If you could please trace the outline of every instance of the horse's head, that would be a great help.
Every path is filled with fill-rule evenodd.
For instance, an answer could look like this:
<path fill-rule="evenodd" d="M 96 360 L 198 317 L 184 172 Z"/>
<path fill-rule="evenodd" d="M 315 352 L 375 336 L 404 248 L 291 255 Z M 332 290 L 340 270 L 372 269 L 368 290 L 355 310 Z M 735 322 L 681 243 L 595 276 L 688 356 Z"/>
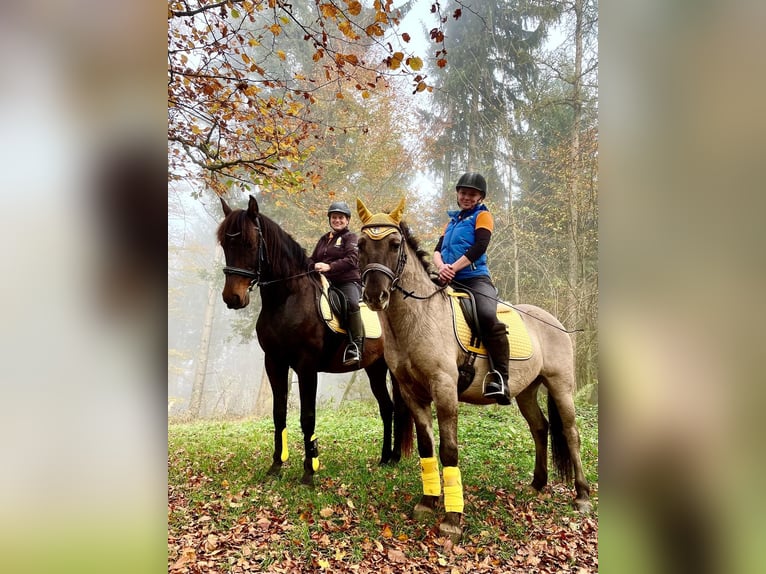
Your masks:
<path fill-rule="evenodd" d="M 358 243 L 360 268 L 362 272 L 363 290 L 363 299 L 370 309 L 377 311 L 385 310 L 389 303 L 390 294 L 398 281 L 406 261 L 405 239 L 399 226 L 405 206 L 405 201 L 403 197 L 393 212 L 373 214 L 368 210 L 361 200 L 357 198 L 357 210 L 362 223 L 361 234 Z"/>
<path fill-rule="evenodd" d="M 218 229 L 217 234 L 218 240 L 224 250 L 226 265 L 223 270 L 226 277 L 222 297 L 228 308 L 233 309 L 245 308 L 249 303 L 249 295 L 251 287 L 258 281 L 260 271 L 259 256 L 263 241 L 259 231 L 258 223 L 259 208 L 255 198 L 251 195 L 247 210 L 236 209 L 232 210 L 222 197 L 221 202 L 225 217 Z"/>

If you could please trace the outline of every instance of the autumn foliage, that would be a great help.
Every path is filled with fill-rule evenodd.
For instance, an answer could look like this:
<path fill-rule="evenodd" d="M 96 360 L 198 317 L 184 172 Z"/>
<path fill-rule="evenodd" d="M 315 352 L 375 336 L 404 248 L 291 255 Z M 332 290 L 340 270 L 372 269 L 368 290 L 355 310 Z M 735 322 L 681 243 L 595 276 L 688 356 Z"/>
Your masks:
<path fill-rule="evenodd" d="M 360 574 L 407 573 L 590 573 L 598 571 L 598 516 L 575 513 L 570 506 L 571 487 L 554 478 L 540 495 L 528 487 L 534 457 L 525 422 L 518 410 L 462 407 L 460 437 L 469 445 L 462 454 L 466 508 L 464 538 L 457 544 L 439 535 L 436 520 L 421 522 L 412 519 L 410 513 L 422 490 L 417 457 L 405 458 L 396 467 L 377 467 L 377 443 L 367 437 L 377 436 L 378 416 L 372 401 L 316 412 L 321 465 L 315 490 L 299 484 L 301 457 L 288 461 L 281 480 L 270 480 L 264 475 L 271 458 L 271 419 L 170 425 L 169 431 L 168 488 L 168 571 L 172 574 L 193 574 L 211 572 L 355 573 Z M 591 479 L 593 500 L 597 505 L 597 410 L 586 407 L 580 409 L 584 464 Z M 288 429 L 300 429 L 296 411 L 288 415 Z M 294 432 L 290 448 L 301 452 L 300 432 Z"/>
<path fill-rule="evenodd" d="M 376 0 L 369 9 L 356 0 L 316 1 L 299 5 L 279 0 L 202 0 L 190 1 L 168 0 L 168 104 L 169 178 L 201 178 L 219 192 L 237 180 L 268 188 L 297 189 L 316 184 L 318 173 L 311 160 L 328 126 L 311 112 L 320 98 L 368 97 L 371 91 L 385 89 L 392 78 L 410 78 L 413 94 L 429 89 L 421 57 L 408 52 L 409 34 L 397 31 L 401 16 L 391 0 Z M 431 33 L 431 41 L 438 47 L 444 38 L 437 27 Z M 432 56 L 444 66 L 446 52 L 442 46 Z M 431 10 L 441 16 L 436 1 Z"/>

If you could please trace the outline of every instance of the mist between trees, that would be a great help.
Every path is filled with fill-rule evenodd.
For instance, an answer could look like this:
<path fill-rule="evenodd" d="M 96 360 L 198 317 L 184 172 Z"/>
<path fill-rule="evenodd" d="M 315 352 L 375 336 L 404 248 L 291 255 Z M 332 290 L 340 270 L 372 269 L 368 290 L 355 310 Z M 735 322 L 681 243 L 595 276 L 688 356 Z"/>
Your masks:
<path fill-rule="evenodd" d="M 327 228 L 326 209 L 330 201 L 360 198 L 375 211 L 392 208 L 401 196 L 408 198 L 405 217 L 425 250 L 431 252 L 455 202 L 454 185 L 462 171 L 483 172 L 488 182 L 488 203 L 496 222 L 488 253 L 490 269 L 503 301 L 540 305 L 556 315 L 574 335 L 578 387 L 582 398 L 596 400 L 598 352 L 598 121 L 597 2 L 584 0 L 534 3 L 498 0 L 491 2 L 406 2 L 397 13 L 391 2 L 298 4 L 237 2 L 210 10 L 207 4 L 169 2 L 169 318 L 169 413 L 174 416 L 250 416 L 262 410 L 263 360 L 253 329 L 260 299 L 255 291 L 249 308 L 233 313 L 221 302 L 222 264 L 213 236 L 221 215 L 216 195 L 225 195 L 230 206 L 243 207 L 249 193 L 257 196 L 261 210 L 309 250 Z M 320 375 L 320 400 L 370 396 L 365 374 L 353 379 Z M 351 228 L 358 232 L 358 221 L 352 217 Z"/>

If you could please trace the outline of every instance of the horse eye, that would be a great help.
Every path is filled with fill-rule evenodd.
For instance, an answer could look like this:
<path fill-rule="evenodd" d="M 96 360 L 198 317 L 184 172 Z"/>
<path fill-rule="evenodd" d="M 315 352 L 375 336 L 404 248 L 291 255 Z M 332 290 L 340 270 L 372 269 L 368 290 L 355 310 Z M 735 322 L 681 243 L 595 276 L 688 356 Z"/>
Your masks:
<path fill-rule="evenodd" d="M 397 239 L 395 239 L 390 242 L 390 250 L 394 251 L 398 251 L 400 247 L 401 243 L 401 241 Z"/>

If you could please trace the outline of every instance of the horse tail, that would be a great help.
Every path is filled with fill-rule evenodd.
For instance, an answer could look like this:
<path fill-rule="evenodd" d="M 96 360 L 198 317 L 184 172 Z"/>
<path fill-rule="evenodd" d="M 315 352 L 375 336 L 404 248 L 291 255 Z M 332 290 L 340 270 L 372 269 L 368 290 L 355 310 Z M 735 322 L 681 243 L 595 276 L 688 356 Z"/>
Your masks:
<path fill-rule="evenodd" d="M 574 467 L 569 446 L 564 433 L 563 423 L 557 406 L 549 391 L 548 397 L 549 431 L 550 429 L 552 459 L 554 467 L 561 478 L 568 483 L 574 478 Z"/>

